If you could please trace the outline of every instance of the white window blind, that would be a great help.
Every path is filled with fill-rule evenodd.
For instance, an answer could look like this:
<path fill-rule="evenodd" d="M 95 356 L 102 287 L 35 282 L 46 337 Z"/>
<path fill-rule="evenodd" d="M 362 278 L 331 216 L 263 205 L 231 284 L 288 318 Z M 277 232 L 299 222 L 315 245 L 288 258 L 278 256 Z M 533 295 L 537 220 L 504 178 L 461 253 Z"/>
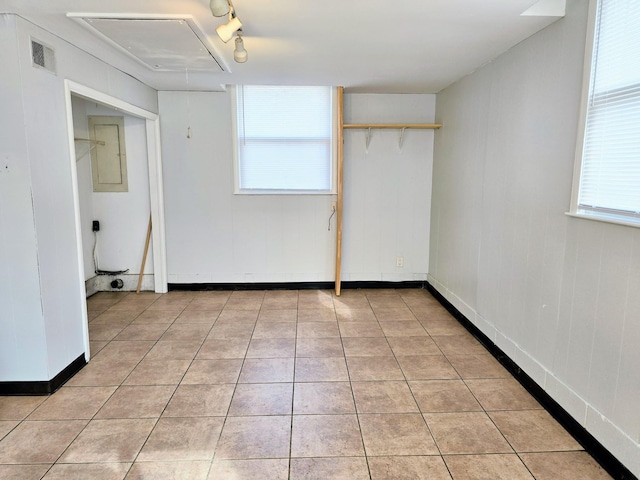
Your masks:
<path fill-rule="evenodd" d="M 625 217 L 633 222 L 640 221 L 640 2 L 636 0 L 599 0 L 596 20 L 590 84 L 581 171 L 578 210 L 584 213 Z"/>
<path fill-rule="evenodd" d="M 332 87 L 268 86 L 238 86 L 236 92 L 237 149 L 236 154 L 237 191 L 249 193 L 331 193 L 333 186 L 333 106 Z"/>

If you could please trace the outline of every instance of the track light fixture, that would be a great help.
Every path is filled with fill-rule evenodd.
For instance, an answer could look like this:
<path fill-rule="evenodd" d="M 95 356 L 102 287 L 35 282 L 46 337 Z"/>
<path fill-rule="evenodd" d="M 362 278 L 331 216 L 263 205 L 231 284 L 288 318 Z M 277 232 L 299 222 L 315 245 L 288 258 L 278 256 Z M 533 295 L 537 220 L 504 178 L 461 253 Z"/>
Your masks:
<path fill-rule="evenodd" d="M 230 5 L 228 0 L 210 0 L 210 8 L 213 16 L 217 17 L 221 17 L 228 14 L 230 10 Z"/>
<path fill-rule="evenodd" d="M 232 10 L 230 14 L 229 13 L 230 19 L 227 24 L 221 25 L 216 28 L 216 32 L 223 42 L 226 43 L 232 38 L 235 32 L 239 30 L 242 26 L 240 19 L 233 14 Z"/>
<path fill-rule="evenodd" d="M 238 31 L 235 41 L 234 60 L 238 63 L 245 63 L 248 58 L 248 53 L 244 47 L 242 36 L 242 32 Z"/>
<path fill-rule="evenodd" d="M 216 32 L 222 41 L 226 43 L 238 32 L 235 40 L 234 59 L 237 63 L 245 63 L 248 58 L 248 54 L 244 46 L 242 35 L 242 23 L 235 13 L 235 10 L 231 0 L 210 0 L 210 8 L 213 16 L 220 17 L 228 14 L 229 20 L 226 24 L 221 25 L 216 28 Z"/>

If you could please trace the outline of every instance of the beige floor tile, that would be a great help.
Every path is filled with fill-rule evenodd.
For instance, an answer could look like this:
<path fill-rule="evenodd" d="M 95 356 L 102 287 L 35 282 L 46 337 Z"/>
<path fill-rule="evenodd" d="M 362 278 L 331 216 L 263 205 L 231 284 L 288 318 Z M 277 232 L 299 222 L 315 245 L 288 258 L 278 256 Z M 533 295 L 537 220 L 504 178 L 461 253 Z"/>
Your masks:
<path fill-rule="evenodd" d="M 0 396 L 0 420 L 23 420 L 48 398 L 45 396 Z"/>
<path fill-rule="evenodd" d="M 191 301 L 195 298 L 195 292 L 170 292 L 165 294 L 148 307 L 147 311 L 154 311 L 158 310 L 165 311 L 181 311 L 188 306 Z"/>
<path fill-rule="evenodd" d="M 281 338 L 286 338 L 295 339 L 296 335 L 296 324 L 289 322 L 263 322 L 256 325 L 253 334 L 252 339 Z"/>
<path fill-rule="evenodd" d="M 341 310 L 350 309 L 354 310 L 359 309 L 367 309 L 371 310 L 368 300 L 364 294 L 360 292 L 353 294 L 350 292 L 343 291 L 339 297 L 334 296 L 333 301 L 336 311 Z"/>
<path fill-rule="evenodd" d="M 262 305 L 262 310 L 270 309 L 297 309 L 298 303 L 298 291 L 294 290 L 289 290 L 285 291 L 267 291 L 265 294 Z"/>
<path fill-rule="evenodd" d="M 367 456 L 422 455 L 434 455 L 439 453 L 429 430 L 420 414 L 360 414 L 359 418 Z"/>
<path fill-rule="evenodd" d="M 356 415 L 294 415 L 291 444 L 291 457 L 315 457 L 364 456 L 364 451 L 360 429 Z"/>
<path fill-rule="evenodd" d="M 463 335 L 435 335 L 431 337 L 445 355 L 473 355 L 486 354 L 487 350 L 474 338 L 469 334 L 465 334 Z"/>
<path fill-rule="evenodd" d="M 342 339 L 345 356 L 388 356 L 393 355 L 393 353 L 386 339 L 386 338 L 351 337 L 350 337 Z"/>
<path fill-rule="evenodd" d="M 311 308 L 309 309 L 303 309 L 298 311 L 297 320 L 299 322 L 337 322 L 336 312 L 332 309 L 322 308 Z"/>
<path fill-rule="evenodd" d="M 546 452 L 544 453 L 526 453 L 520 454 L 522 460 L 537 480 L 561 480 L 570 479 L 609 480 L 612 478 L 590 455 L 585 452 Z"/>
<path fill-rule="evenodd" d="M 238 310 L 234 310 L 224 309 L 220 314 L 217 321 L 218 324 L 236 323 L 246 323 L 255 324 L 257 320 L 260 309 Z"/>
<path fill-rule="evenodd" d="M 361 480 L 369 480 L 370 478 L 366 459 L 363 457 L 333 457 L 329 458 L 292 458 L 290 480 L 315 480 L 338 479 Z"/>
<path fill-rule="evenodd" d="M 227 338 L 221 339 L 213 338 L 205 341 L 202 345 L 196 356 L 197 359 L 228 359 L 239 358 L 241 359 L 245 357 L 249 343 L 249 338 Z"/>
<path fill-rule="evenodd" d="M 366 308 L 340 309 L 336 309 L 336 313 L 338 322 L 377 322 L 377 319 L 371 308 L 367 304 Z"/>
<path fill-rule="evenodd" d="M 442 355 L 441 351 L 435 343 L 430 337 L 389 337 L 387 340 L 394 354 L 398 356 L 427 355 Z"/>
<path fill-rule="evenodd" d="M 459 374 L 464 379 L 495 378 L 507 378 L 511 377 L 510 373 L 492 356 L 488 354 L 480 355 L 448 355 L 447 357 Z"/>
<path fill-rule="evenodd" d="M 347 363 L 350 379 L 353 381 L 384 380 L 404 380 L 404 376 L 395 358 L 390 356 L 373 356 L 369 357 L 347 357 Z"/>
<path fill-rule="evenodd" d="M 132 324 L 124 328 L 113 340 L 122 341 L 152 340 L 154 341 L 159 339 L 169 327 L 169 324 Z"/>
<path fill-rule="evenodd" d="M 426 413 L 460 412 L 471 411 L 483 411 L 480 405 L 464 383 L 459 380 L 425 380 L 423 381 L 408 381 L 409 385 L 417 402 L 421 412 Z"/>
<path fill-rule="evenodd" d="M 236 383 L 243 363 L 242 359 L 221 359 L 203 360 L 197 359 L 192 362 L 181 383 L 184 384 L 205 384 L 228 383 Z"/>
<path fill-rule="evenodd" d="M 236 387 L 228 414 L 229 416 L 276 415 L 287 415 L 292 413 L 293 389 L 293 383 L 270 383 L 266 384 L 240 384 Z"/>
<path fill-rule="evenodd" d="M 265 293 L 264 291 L 233 291 L 225 306 L 225 309 L 246 310 L 260 309 Z"/>
<path fill-rule="evenodd" d="M 293 408 L 294 414 L 348 414 L 355 413 L 355 408 L 351 386 L 348 382 L 325 382 L 321 383 L 301 383 L 295 384 L 294 393 L 294 403 Z"/>
<path fill-rule="evenodd" d="M 336 322 L 299 322 L 297 325 L 297 338 L 317 338 L 340 337 L 337 320 Z"/>
<path fill-rule="evenodd" d="M 144 360 L 192 360 L 201 347 L 202 343 L 199 341 L 158 341 L 153 347 L 146 356 Z"/>
<path fill-rule="evenodd" d="M 218 311 L 222 310 L 227 302 L 229 295 L 225 294 L 225 295 L 216 296 L 200 295 L 196 296 L 188 305 L 183 312 L 192 311 Z"/>
<path fill-rule="evenodd" d="M 177 385 L 182 379 L 190 364 L 190 360 L 169 360 L 165 359 L 159 360 L 153 359 L 149 360 L 145 359 L 140 362 L 123 383 L 126 385 Z"/>
<path fill-rule="evenodd" d="M 334 308 L 333 297 L 332 292 L 328 290 L 300 290 L 298 298 L 298 309 L 329 308 Z"/>
<path fill-rule="evenodd" d="M 3 438 L 20 423 L 19 421 L 15 420 L 13 421 L 0 421 L 0 440 Z"/>
<path fill-rule="evenodd" d="M 397 308 L 377 308 L 375 312 L 376 317 L 379 322 L 390 322 L 411 321 L 415 321 L 417 320 L 415 316 L 411 310 L 407 307 L 401 307 Z"/>
<path fill-rule="evenodd" d="M 532 476 L 517 455 L 506 455 L 467 455 L 445 456 L 444 459 L 452 475 L 455 480 L 484 480 L 488 479 L 497 480 L 534 480 Z M 570 478 L 579 478 L 571 476 Z"/>
<path fill-rule="evenodd" d="M 407 306 L 399 295 L 383 295 L 375 296 L 367 295 L 370 304 L 374 311 L 374 312 L 378 309 L 384 309 L 403 308 Z"/>
<path fill-rule="evenodd" d="M 505 378 L 501 379 L 476 379 L 466 380 L 465 382 L 469 388 L 476 397 L 485 410 L 523 410 L 538 409 L 542 408 L 538 402 L 513 378 Z"/>
<path fill-rule="evenodd" d="M 348 381 L 349 379 L 344 358 L 337 357 L 319 358 L 314 358 L 298 357 L 295 361 L 295 382 L 325 382 Z"/>
<path fill-rule="evenodd" d="M 293 382 L 294 368 L 294 358 L 276 358 L 274 359 L 246 359 L 243 366 L 240 374 L 239 383 L 265 383 L 282 382 L 289 383 Z"/>
<path fill-rule="evenodd" d="M 73 442 L 58 461 L 62 463 L 133 462 L 156 422 L 156 419 L 111 419 L 103 420 L 92 420 Z"/>
<path fill-rule="evenodd" d="M 239 417 L 228 417 L 223 428 L 215 455 L 216 459 L 288 458 L 291 432 L 291 416 L 261 416 Z"/>
<path fill-rule="evenodd" d="M 90 323 L 88 327 L 89 333 L 90 338 L 97 341 L 110 341 L 118 335 L 127 325 L 99 324 Z"/>
<path fill-rule="evenodd" d="M 106 359 L 117 361 L 131 360 L 137 363 L 148 353 L 155 344 L 155 341 L 122 341 L 118 342 L 112 342 L 107 345 L 103 349 L 93 360 L 98 360 L 102 361 Z"/>
<path fill-rule="evenodd" d="M 296 343 L 296 357 L 341 357 L 344 355 L 342 343 L 340 337 L 333 337 L 331 338 L 297 338 Z"/>
<path fill-rule="evenodd" d="M 178 461 L 174 462 L 135 462 L 125 480 L 206 480 L 210 465 L 210 461 Z"/>
<path fill-rule="evenodd" d="M 339 328 L 341 337 L 384 337 L 384 334 L 378 323 L 374 322 L 358 322 L 350 321 L 348 322 L 339 322 Z"/>
<path fill-rule="evenodd" d="M 94 480 L 123 480 L 131 466 L 131 463 L 105 463 L 101 464 L 55 464 L 48 472 L 43 480 L 85 480 L 89 479 Z"/>
<path fill-rule="evenodd" d="M 213 385 L 180 385 L 173 395 L 163 414 L 163 417 L 184 417 L 217 416 L 226 416 L 234 391 L 235 385 L 231 384 L 215 384 Z"/>
<path fill-rule="evenodd" d="M 380 382 L 376 381 L 374 382 L 352 382 L 352 388 L 358 413 L 412 413 L 419 412 L 418 407 L 408 386 L 405 381 L 386 381 Z"/>
<path fill-rule="evenodd" d="M 136 360 L 118 359 L 113 360 L 109 358 L 104 359 L 99 356 L 92 360 L 79 372 L 70 379 L 65 385 L 68 386 L 117 386 L 121 384 L 133 370 L 138 362 Z"/>
<path fill-rule="evenodd" d="M 419 355 L 415 356 L 397 356 L 397 360 L 405 376 L 409 380 L 449 379 L 459 379 L 458 375 L 445 356 L 441 355 Z"/>
<path fill-rule="evenodd" d="M 507 439 L 516 452 L 567 451 L 582 450 L 582 448 L 565 429 L 558 424 L 546 410 L 524 410 L 522 411 L 514 411 L 492 412 L 489 415 L 498 428 Z"/>
<path fill-rule="evenodd" d="M 177 310 L 152 310 L 147 310 L 143 312 L 133 320 L 132 325 L 147 324 L 170 324 L 174 322 L 180 313 L 180 310 L 176 311 Z"/>
<path fill-rule="evenodd" d="M 135 310 L 129 311 L 126 310 L 122 311 L 113 311 L 109 310 L 102 313 L 91 321 L 91 324 L 96 325 L 101 324 L 105 324 L 125 326 L 131 323 L 134 319 L 140 315 L 141 311 Z"/>
<path fill-rule="evenodd" d="M 230 480 L 235 479 L 239 480 L 243 479 L 260 480 L 287 480 L 289 477 L 289 459 L 253 459 L 251 460 L 214 460 L 211 469 L 208 480 Z"/>
<path fill-rule="evenodd" d="M 174 324 L 203 324 L 211 326 L 216 322 L 219 316 L 220 312 L 219 310 L 192 310 L 182 312 L 175 320 Z"/>
<path fill-rule="evenodd" d="M 449 474 L 442 457 L 438 456 L 401 456 L 369 457 L 368 460 L 371 473 L 371 480 L 452 480 Z"/>
<path fill-rule="evenodd" d="M 63 387 L 52 395 L 47 398 L 28 418 L 30 420 L 54 420 L 77 419 L 91 419 L 96 413 L 116 390 L 115 386 L 108 387 Z"/>
<path fill-rule="evenodd" d="M 95 416 L 96 419 L 102 419 L 151 418 L 158 418 L 162 413 L 172 395 L 176 388 L 175 386 L 160 385 L 162 386 L 120 386 Z"/>
<path fill-rule="evenodd" d="M 40 480 L 50 467 L 49 463 L 41 465 L 0 465 L 0 478 L 4 479 L 19 480 Z"/>
<path fill-rule="evenodd" d="M 258 318 L 258 323 L 282 322 L 286 322 L 295 323 L 297 320 L 297 309 L 290 308 L 288 309 L 264 309 L 267 307 L 263 307 L 260 312 Z"/>
<path fill-rule="evenodd" d="M 427 423 L 442 454 L 475 454 L 498 453 L 512 453 L 513 451 L 498 429 L 484 412 L 460 412 L 458 413 L 432 413 L 424 414 Z"/>
<path fill-rule="evenodd" d="M 397 321 L 379 322 L 382 329 L 386 337 L 413 337 L 428 336 L 428 334 L 424 328 L 419 322 L 414 320 L 415 321 Z"/>
<path fill-rule="evenodd" d="M 253 333 L 254 325 L 253 323 L 221 323 L 213 325 L 207 337 L 207 340 L 212 339 L 241 338 L 249 339 Z"/>
<path fill-rule="evenodd" d="M 66 420 L 64 421 L 24 421 L 0 441 L 0 464 L 54 463 L 67 447 L 87 424 L 87 420 Z"/>
<path fill-rule="evenodd" d="M 204 341 L 212 327 L 208 324 L 185 323 L 181 324 L 174 323 L 164 334 L 160 339 L 164 341 L 168 340 L 179 341 Z"/>
<path fill-rule="evenodd" d="M 158 461 L 181 461 L 212 460 L 224 420 L 220 417 L 200 417 L 198 418 L 161 418 L 156 425 L 137 458 L 137 462 Z"/>
<path fill-rule="evenodd" d="M 450 318 L 428 319 L 419 320 L 420 322 L 430 335 L 435 336 L 458 335 L 464 335 L 468 333 L 466 329 L 453 317 L 448 317 Z"/>
<path fill-rule="evenodd" d="M 91 356 L 94 356 L 104 348 L 109 342 L 107 341 L 90 341 L 90 350 Z"/>
<path fill-rule="evenodd" d="M 295 357 L 295 338 L 258 338 L 254 336 L 246 353 L 246 358 L 276 358 Z"/>

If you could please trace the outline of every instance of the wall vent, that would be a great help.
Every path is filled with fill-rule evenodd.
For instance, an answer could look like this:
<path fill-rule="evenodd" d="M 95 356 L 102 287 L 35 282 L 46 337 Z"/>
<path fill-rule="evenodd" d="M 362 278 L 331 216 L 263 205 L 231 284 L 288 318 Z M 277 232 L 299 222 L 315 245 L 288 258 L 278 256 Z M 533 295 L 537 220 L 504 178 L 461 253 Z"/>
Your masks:
<path fill-rule="evenodd" d="M 55 56 L 54 50 L 35 39 L 31 39 L 31 45 L 32 63 L 34 67 L 43 68 L 55 74 L 56 73 Z"/>

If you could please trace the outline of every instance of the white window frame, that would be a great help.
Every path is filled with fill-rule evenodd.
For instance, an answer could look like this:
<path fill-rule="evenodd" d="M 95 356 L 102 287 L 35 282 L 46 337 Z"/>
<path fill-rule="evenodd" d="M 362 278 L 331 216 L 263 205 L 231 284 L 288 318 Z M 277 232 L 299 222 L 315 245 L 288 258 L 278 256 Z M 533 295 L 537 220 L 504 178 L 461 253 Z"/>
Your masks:
<path fill-rule="evenodd" d="M 284 190 L 268 189 L 241 189 L 239 183 L 238 133 L 237 118 L 237 87 L 232 85 L 231 90 L 232 128 L 233 145 L 234 179 L 234 194 L 239 195 L 337 195 L 337 169 L 338 133 L 339 123 L 337 117 L 337 100 L 338 102 L 337 88 L 331 87 L 332 116 L 331 163 L 331 188 L 328 190 L 298 190 L 288 189 Z"/>
<path fill-rule="evenodd" d="M 572 189 L 571 196 L 570 211 L 566 214 L 573 217 L 640 228 L 640 218 L 618 212 L 597 211 L 580 208 L 579 201 L 583 157 L 587 118 L 587 113 L 590 93 L 593 59 L 598 7 L 598 0 L 589 0 L 589 6 L 583 75 L 581 106 L 578 127 Z"/>

